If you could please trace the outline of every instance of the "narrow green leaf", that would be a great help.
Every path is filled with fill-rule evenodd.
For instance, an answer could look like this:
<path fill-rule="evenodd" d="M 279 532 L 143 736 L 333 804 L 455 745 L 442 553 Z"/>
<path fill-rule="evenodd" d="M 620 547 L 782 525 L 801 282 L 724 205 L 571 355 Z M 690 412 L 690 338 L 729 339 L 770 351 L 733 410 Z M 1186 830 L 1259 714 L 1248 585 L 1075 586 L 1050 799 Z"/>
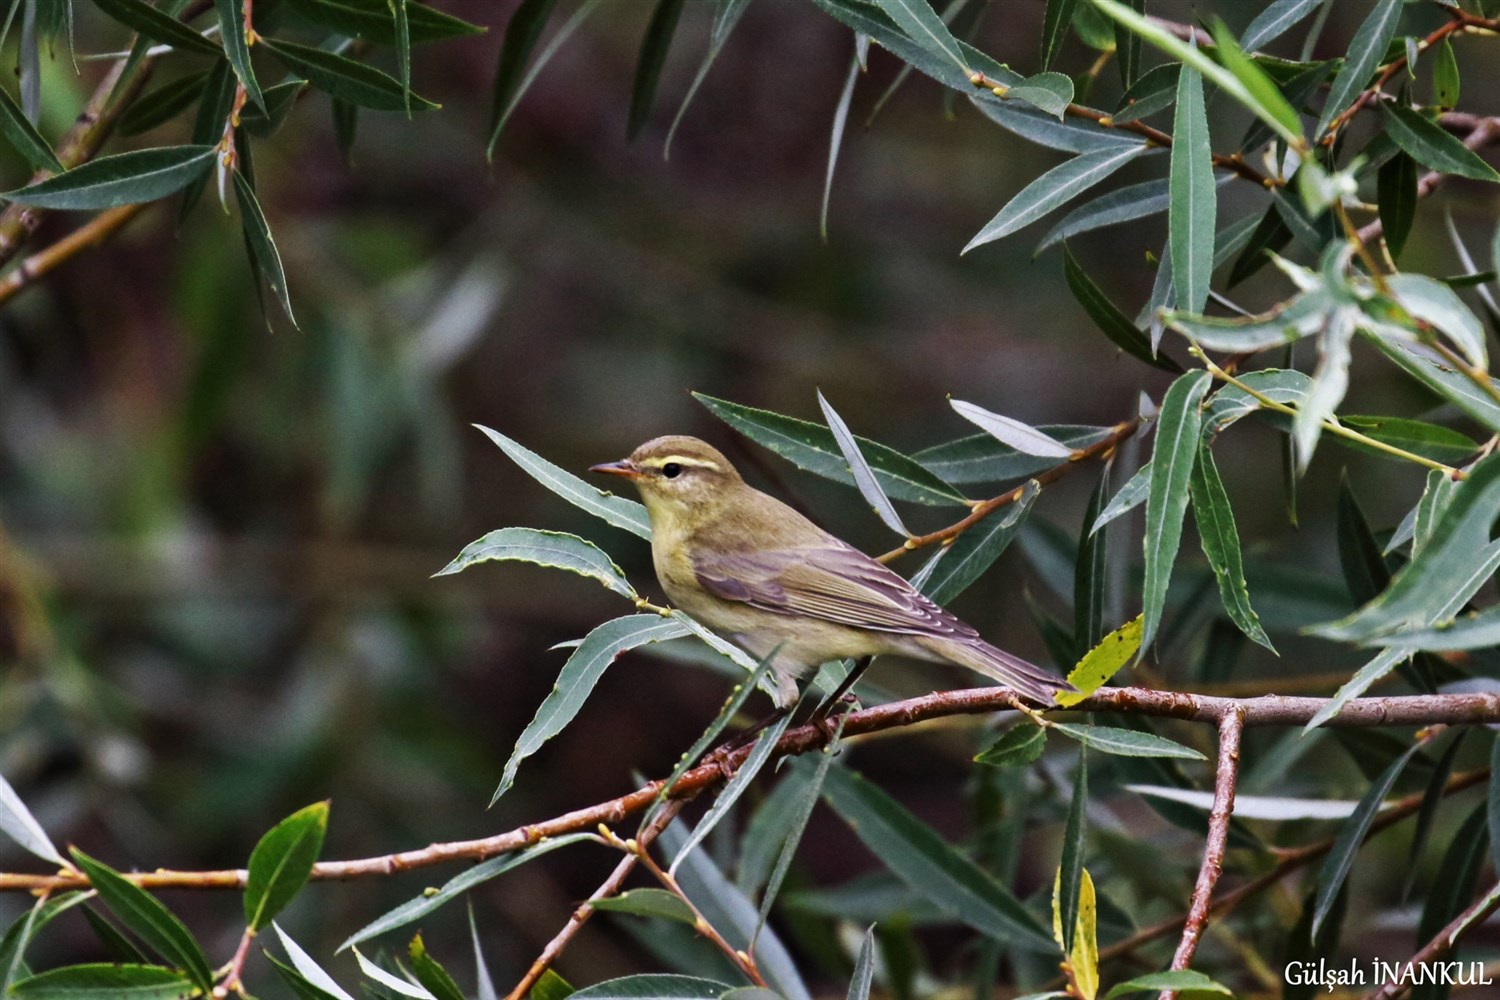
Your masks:
<path fill-rule="evenodd" d="M 737 24 L 747 7 L 749 0 L 716 0 L 717 4 L 715 16 L 710 32 L 709 44 L 699 68 L 680 105 L 666 136 L 663 149 L 663 159 L 669 159 L 672 142 L 688 108 L 722 49 L 730 33 Z"/>
<path fill-rule="evenodd" d="M 759 734 L 750 753 L 716 797 L 712 806 L 697 824 L 692 835 L 678 852 L 673 867 L 680 865 L 682 861 L 726 816 L 770 759 L 780 738 L 785 732 L 791 720 L 789 712 Z"/>
<path fill-rule="evenodd" d="M 1392 417 L 1353 415 L 1341 415 L 1339 419 L 1342 424 L 1380 442 L 1393 445 L 1418 455 L 1451 465 L 1460 465 L 1478 452 L 1480 445 L 1459 431 L 1418 420 Z M 1389 459 L 1394 457 L 1386 453 L 1363 445 L 1356 440 L 1339 438 L 1341 444 Z"/>
<path fill-rule="evenodd" d="M 237 90 L 237 83 L 233 68 L 227 59 L 219 59 L 210 70 L 194 121 L 191 136 L 192 144 L 216 149 L 223 136 L 226 122 L 233 109 Z M 205 169 L 185 185 L 178 212 L 179 227 L 196 205 L 209 181 L 210 171 Z M 244 112 L 255 106 L 249 105 Z"/>
<path fill-rule="evenodd" d="M 955 485 L 987 484 L 1030 477 L 1058 464 L 1054 459 L 1024 454 L 986 434 L 975 434 L 926 448 L 912 455 L 913 460 L 946 483 Z M 1074 451 L 1084 449 L 1098 442 L 1112 432 L 1111 428 L 1074 425 L 1039 425 L 1037 429 Z"/>
<path fill-rule="evenodd" d="M 940 561 L 918 588 L 936 603 L 946 605 L 966 589 L 985 571 L 990 567 L 1016 536 L 1040 493 L 1034 482 L 1023 488 L 1019 499 L 1012 503 L 1007 511 L 992 515 L 965 531 L 941 553 Z"/>
<path fill-rule="evenodd" d="M 1398 151 L 1393 157 L 1380 167 L 1377 176 L 1377 203 L 1385 241 L 1393 259 L 1398 258 L 1405 245 L 1414 220 L 1417 197 L 1417 176 L 1416 161 L 1404 151 Z"/>
<path fill-rule="evenodd" d="M 249 860 L 244 900 L 244 909 L 248 928 L 257 931 L 263 929 L 295 896 L 305 884 L 321 851 L 328 820 L 329 802 L 323 801 L 306 807 L 288 816 L 264 835 L 256 845 Z"/>
<path fill-rule="evenodd" d="M 632 88 L 626 138 L 634 140 L 648 119 L 663 66 L 684 4 L 684 0 L 658 0 L 643 38 Z"/>
<path fill-rule="evenodd" d="M 1111 342 L 1133 357 L 1166 371 L 1181 372 L 1181 366 L 1167 357 L 1154 354 L 1149 337 L 1142 331 L 1107 297 L 1082 268 L 1068 246 L 1064 242 L 1064 272 L 1069 289 L 1088 315 Z"/>
<path fill-rule="evenodd" d="M 354 1000 L 321 966 L 307 954 L 305 950 L 278 925 L 273 922 L 273 927 L 295 970 L 296 974 L 314 989 L 321 993 L 339 1000 Z M 492 859 L 480 867 L 492 864 L 501 859 Z M 532 850 L 539 851 L 551 844 L 544 844 Z M 309 1000 L 322 1000 L 314 997 Z M 566 837 L 558 839 L 566 841 Z M 302 992 L 298 990 L 300 997 Z"/>
<path fill-rule="evenodd" d="M 825 798 L 861 841 L 910 887 L 971 927 L 1020 947 L 1047 953 L 1054 947 L 1049 936 L 1036 919 L 1000 882 L 944 841 L 934 831 L 879 788 L 844 768 L 831 770 L 824 785 Z"/>
<path fill-rule="evenodd" d="M 1129 979 L 1114 986 L 1106 995 L 1105 1000 L 1112 1000 L 1116 997 L 1138 992 L 1158 992 L 1163 990 L 1213 992 L 1233 996 L 1230 989 L 1200 972 L 1192 970 L 1174 970 L 1147 974 Z"/>
<path fill-rule="evenodd" d="M 1036 428 L 1011 418 L 996 414 L 974 404 L 959 400 L 950 400 L 951 407 L 962 417 L 979 427 L 1002 443 L 1024 454 L 1057 459 L 1070 459 L 1074 451 Z"/>
<path fill-rule="evenodd" d="M 315 23 L 351 37 L 363 39 L 382 45 L 399 45 L 399 30 L 395 12 L 388 0 L 283 0 L 302 16 Z M 429 6 L 408 0 L 405 13 L 410 44 L 416 44 L 483 33 L 486 27 L 467 22 Z"/>
<path fill-rule="evenodd" d="M 408 948 L 408 956 L 410 960 L 412 972 L 420 983 L 437 1000 L 465 1000 L 465 996 L 446 969 L 428 954 L 420 932 L 413 937 Z"/>
<path fill-rule="evenodd" d="M 398 966 L 402 974 L 398 975 L 362 954 L 357 947 L 352 950 L 361 973 L 383 992 L 415 998 L 413 1000 L 437 1000 L 426 988 L 413 982 L 409 970 L 403 966 Z M 382 956 L 385 961 L 390 961 L 388 957 Z"/>
<path fill-rule="evenodd" d="M 964 66 L 931 47 L 919 43 L 897 24 L 878 0 L 813 0 L 814 6 L 892 53 L 917 70 L 951 88 L 963 91 L 973 87 Z M 960 42 L 959 47 L 963 61 L 1006 86 L 1019 80 L 1019 76 Z"/>
<path fill-rule="evenodd" d="M 1475 367 L 1483 369 L 1488 367 L 1484 328 L 1479 319 L 1447 284 L 1425 275 L 1408 272 L 1389 276 L 1387 283 L 1390 293 L 1413 318 L 1431 325 L 1444 334 Z"/>
<path fill-rule="evenodd" d="M 691 908 L 679 897 L 665 890 L 652 888 L 642 888 L 628 891 L 612 897 L 601 898 L 592 902 L 593 908 L 597 910 L 673 920 L 692 926 L 696 924 L 696 917 Z"/>
<path fill-rule="evenodd" d="M 1246 52 L 1254 52 L 1287 32 L 1326 0 L 1274 0 L 1260 11 L 1246 28 L 1240 39 L 1240 45 Z"/>
<path fill-rule="evenodd" d="M 1447 794 L 1447 787 L 1457 753 L 1471 729 L 1467 727 L 1460 727 L 1434 769 L 1425 791 L 1416 821 L 1406 867 L 1407 872 L 1402 885 L 1401 898 L 1403 905 L 1408 898 L 1418 872 L 1433 820 L 1440 805 Z M 1493 802 L 1495 771 L 1491 771 L 1491 793 Z M 1495 824 L 1491 822 L 1492 846 L 1495 838 Z"/>
<path fill-rule="evenodd" d="M 1418 940 L 1424 943 L 1442 934 L 1450 923 L 1473 904 L 1479 873 L 1489 853 L 1489 834 L 1486 819 L 1486 803 L 1478 803 L 1458 827 L 1443 856 L 1416 929 Z M 1449 991 L 1440 984 L 1424 983 L 1412 992 L 1416 1000 L 1446 1000 Z M 1461 935 L 1452 931 L 1446 942 L 1451 946 L 1457 943 Z M 1470 914 L 1467 922 L 1472 922 L 1478 914 Z"/>
<path fill-rule="evenodd" d="M 1062 73 L 1044 72 L 1028 78 L 1021 83 L 1008 89 L 1004 96 L 1010 100 L 1023 100 L 1061 121 L 1074 98 L 1074 85 L 1072 79 Z"/>
<path fill-rule="evenodd" d="M 610 980 L 577 990 L 571 996 L 580 1000 L 715 1000 L 732 988 L 727 984 L 705 979 L 673 974 L 640 974 Z"/>
<path fill-rule="evenodd" d="M 193 981 L 175 970 L 158 966 L 104 964 L 100 963 L 69 966 L 50 970 L 17 982 L 10 990 L 10 995 L 27 1000 L 126 1000 L 177 1000 L 193 995 L 198 988 Z"/>
<path fill-rule="evenodd" d="M 953 36 L 945 23 L 932 8 L 928 0 L 874 0 L 888 17 L 910 38 L 924 49 L 953 63 L 966 77 L 970 71 L 959 43 Z"/>
<path fill-rule="evenodd" d="M 1379 102 L 1386 132 L 1403 151 L 1430 169 L 1482 181 L 1500 182 L 1500 174 L 1476 153 L 1469 149 L 1458 139 L 1416 110 L 1396 106 L 1386 102 Z"/>
<path fill-rule="evenodd" d="M 263 43 L 280 61 L 315 87 L 348 104 L 373 110 L 394 111 L 408 111 L 408 94 L 411 106 L 422 111 L 440 106 L 404 89 L 401 82 L 374 67 L 325 50 L 284 40 L 263 39 Z"/>
<path fill-rule="evenodd" d="M 861 940 L 861 944 L 856 959 L 854 969 L 846 995 L 846 1000 L 869 1000 L 875 964 L 875 946 L 874 925 L 866 930 Z"/>
<path fill-rule="evenodd" d="M 1088 153 L 1141 147 L 1139 137 L 1120 129 L 1108 129 L 1082 118 L 1068 117 L 1060 121 L 1030 104 L 1003 100 L 986 89 L 968 94 L 969 102 L 986 117 L 1003 128 L 1029 141 L 1049 148 L 1072 153 Z M 1020 78 L 1016 77 L 1010 82 L 1019 84 Z M 828 0 L 812 0 L 818 5 Z"/>
<path fill-rule="evenodd" d="M 1381 595 L 1344 620 L 1315 627 L 1312 631 L 1329 638 L 1356 641 L 1372 640 L 1406 626 L 1426 627 L 1453 616 L 1494 571 L 1493 564 L 1500 559 L 1500 543 L 1490 541 L 1489 531 L 1500 496 L 1500 460 L 1491 457 L 1475 465 L 1432 531 L 1432 537 L 1397 575 Z"/>
<path fill-rule="evenodd" d="M 407 103 L 406 110 L 410 114 L 410 54 L 411 42 L 407 0 L 386 0 L 393 17 L 395 32 L 395 43 L 397 50 L 398 73 L 404 96 Z"/>
<path fill-rule="evenodd" d="M 2 194 L 0 198 L 19 204 L 51 209 L 94 211 L 157 200 L 179 190 L 208 171 L 217 156 L 214 147 L 191 145 L 137 150 L 98 158 L 35 184 Z"/>
<path fill-rule="evenodd" d="M 1207 302 L 1211 275 L 1217 206 L 1207 116 L 1201 75 L 1190 66 L 1184 65 L 1179 77 L 1174 125 L 1174 138 L 1170 158 L 1170 201 L 1168 224 L 1172 253 L 1172 277 L 1179 307 L 1200 314 Z"/>
<path fill-rule="evenodd" d="M 1122 124 L 1148 117 L 1175 104 L 1181 64 L 1177 63 L 1167 63 L 1153 68 L 1141 76 L 1122 95 L 1116 110 L 1111 117 L 1112 123 Z M 1117 30 L 1126 31 L 1139 42 L 1139 37 L 1117 21 Z"/>
<path fill-rule="evenodd" d="M 971 239 L 960 253 L 967 253 L 974 248 L 999 239 L 1041 218 L 1089 188 L 1102 181 L 1136 157 L 1147 151 L 1147 146 L 1142 143 L 1109 147 L 1081 154 L 1053 168 L 1031 182 L 1011 199 L 994 218 Z"/>
<path fill-rule="evenodd" d="M 409 925 L 423 918 L 472 889 L 513 869 L 561 848 L 595 840 L 594 833 L 574 833 L 541 841 L 532 847 L 491 858 L 453 877 L 435 892 L 425 892 L 381 916 L 355 933 L 338 947 L 341 951 L 383 934 Z"/>
<path fill-rule="evenodd" d="M 217 55 L 222 51 L 220 45 L 200 34 L 181 21 L 141 0 L 95 0 L 95 4 L 105 15 L 154 41 L 168 45 L 182 51 Z"/>
<path fill-rule="evenodd" d="M 1381 63 L 1391 42 L 1395 38 L 1403 4 L 1401 0 L 1376 0 L 1352 39 L 1348 49 L 1348 57 L 1334 79 L 1313 135 L 1315 139 L 1320 138 L 1334 119 L 1352 103 L 1356 96 L 1368 83 Z"/>
<path fill-rule="evenodd" d="M 549 968 L 543 974 L 529 994 L 529 1000 L 568 1000 L 577 990 L 553 970 Z"/>
<path fill-rule="evenodd" d="M 524 76 L 502 104 L 498 99 L 500 84 L 498 77 L 496 83 L 497 96 L 492 113 L 492 123 L 485 156 L 492 158 L 495 146 L 502 131 L 522 96 L 526 93 L 540 72 L 577 28 L 599 7 L 603 0 L 585 0 L 559 29 L 534 60 Z"/>
<path fill-rule="evenodd" d="M 1232 508 L 1210 448 L 1203 442 L 1190 481 L 1190 497 L 1203 551 L 1217 580 L 1222 604 L 1231 621 L 1249 638 L 1273 652 L 1274 648 L 1251 603 L 1243 567 L 1241 548 Z"/>
<path fill-rule="evenodd" d="M 1385 356 L 1435 393 L 1440 399 L 1452 403 L 1493 433 L 1500 433 L 1500 404 L 1430 349 L 1420 345 L 1398 342 L 1382 337 L 1374 337 L 1371 341 Z"/>
<path fill-rule="evenodd" d="M 1118 21 L 1113 27 L 1117 56 L 1122 84 L 1127 92 L 1139 78 L 1141 43 L 1140 38 Z M 1128 0 L 1132 9 L 1139 14 L 1144 14 L 1146 0 Z"/>
<path fill-rule="evenodd" d="M 1281 250 L 1291 238 L 1292 234 L 1275 200 L 1267 207 L 1248 239 L 1245 247 L 1232 267 L 1227 280 L 1228 287 L 1232 288 L 1240 282 L 1251 276 L 1272 259 L 1274 253 Z"/>
<path fill-rule="evenodd" d="M 121 922 L 170 963 L 185 972 L 192 983 L 206 993 L 212 989 L 213 977 L 203 951 L 183 923 L 158 900 L 111 868 L 73 847 L 70 854 L 101 899 Z"/>
<path fill-rule="evenodd" d="M 1103 623 L 1107 569 L 1108 531 L 1093 532 L 1089 529 L 1096 523 L 1109 494 L 1111 465 L 1107 462 L 1085 510 L 1075 567 L 1073 596 L 1074 602 L 1074 636 L 1081 653 L 1094 648 L 1104 637 Z"/>
<path fill-rule="evenodd" d="M 111 961 L 118 964 L 152 964 L 150 958 L 136 940 L 128 936 L 116 926 L 114 922 L 93 906 L 84 906 L 80 912 Z"/>
<path fill-rule="evenodd" d="M 1145 501 L 1150 492 L 1151 476 L 1151 464 L 1148 462 L 1139 469 L 1117 492 L 1096 518 L 1089 529 L 1091 533 L 1100 531 L 1110 522 L 1127 513 Z"/>
<path fill-rule="evenodd" d="M 1057 53 L 1060 49 L 1068 28 L 1072 21 L 1077 0 L 1047 0 L 1041 42 L 1041 65 L 1044 71 L 1049 69 Z"/>
<path fill-rule="evenodd" d="M 1457 106 L 1460 93 L 1460 73 L 1452 47 L 1450 38 L 1444 37 L 1437 47 L 1434 57 L 1433 74 L 1434 103 L 1440 107 L 1450 109 Z"/>
<path fill-rule="evenodd" d="M 1286 132 L 1300 134 L 1302 130 L 1301 117 L 1262 68 L 1246 55 L 1222 21 L 1216 18 L 1213 27 L 1217 58 L 1241 83 L 1257 104 L 1259 117 L 1274 119 L 1283 126 Z"/>
<path fill-rule="evenodd" d="M 263 953 L 282 980 L 298 1000 L 352 1000 L 346 992 L 334 993 L 322 988 L 311 981 L 300 972 L 277 959 L 267 951 Z"/>
<path fill-rule="evenodd" d="M 45 139 L 5 90 L 0 87 L 0 133 L 34 171 L 48 170 L 59 174 L 65 169 Z"/>
<path fill-rule="evenodd" d="M 197 101 L 204 92 L 211 71 L 204 71 L 176 79 L 143 95 L 132 103 L 120 117 L 118 128 L 121 135 L 134 136 L 150 130 L 170 120 Z"/>
<path fill-rule="evenodd" d="M 0 832 L 11 838 L 17 844 L 29 852 L 45 860 L 64 867 L 66 862 L 53 844 L 43 828 L 9 783 L 0 775 Z"/>
<path fill-rule="evenodd" d="M 489 128 L 492 135 L 497 134 L 503 116 L 512 105 L 520 90 L 526 65 L 556 4 L 556 0 L 522 0 L 510 17 L 505 29 L 494 83 Z"/>
<path fill-rule="evenodd" d="M 1422 743 L 1413 743 L 1407 750 L 1394 760 L 1369 788 L 1353 814 L 1341 827 L 1333 846 L 1320 869 L 1317 900 L 1311 927 L 1312 935 L 1316 935 L 1332 908 L 1379 808 L 1405 766 L 1421 747 Z"/>
<path fill-rule="evenodd" d="M 1149 732 L 1101 726 L 1066 723 L 1053 723 L 1051 728 L 1089 747 L 1104 753 L 1122 756 L 1203 760 L 1208 759 L 1200 752 Z"/>
<path fill-rule="evenodd" d="M 254 192 L 242 171 L 233 171 L 236 198 L 243 218 L 243 233 L 260 271 L 293 326 L 298 326 L 292 310 L 285 273 L 279 252 L 274 242 L 267 222 Z"/>
<path fill-rule="evenodd" d="M 1061 930 L 1061 945 L 1064 955 L 1072 955 L 1075 936 L 1078 929 L 1080 894 L 1082 882 L 1085 849 L 1087 800 L 1087 748 L 1090 744 L 1084 740 L 1082 745 L 1069 807 L 1065 822 L 1058 876 L 1057 899 L 1057 930 Z"/>
<path fill-rule="evenodd" d="M 816 766 L 811 768 L 799 761 L 800 773 L 812 770 L 808 780 L 801 786 L 785 814 L 788 818 L 774 865 L 768 875 L 758 910 L 755 928 L 751 936 L 752 945 L 757 941 L 765 926 L 771 909 L 778 896 L 814 809 L 820 797 L 830 767 L 841 748 L 841 740 L 845 716 L 840 715 L 832 738 L 818 755 Z"/>
<path fill-rule="evenodd" d="M 755 907 L 712 862 L 707 852 L 699 851 L 691 854 L 678 871 L 678 882 L 685 895 L 694 904 L 710 925 L 716 928 L 733 947 L 751 951 L 769 987 L 788 1000 L 811 1000 L 811 995 L 785 945 L 773 929 L 764 926 L 755 939 L 758 918 Z M 679 819 L 664 830 L 658 840 L 669 857 L 674 858 L 692 831 L 687 823 Z"/>
<path fill-rule="evenodd" d="M 1304 727 L 1304 732 L 1316 729 L 1329 719 L 1340 713 L 1348 702 L 1360 696 L 1374 684 L 1399 667 L 1411 654 L 1411 649 L 1392 648 L 1383 650 L 1364 665 L 1320 708 Z"/>
<path fill-rule="evenodd" d="M 517 527 L 512 527 L 491 532 L 468 545 L 435 576 L 450 575 L 482 562 L 495 561 L 520 561 L 542 566 L 566 570 L 597 581 L 610 590 L 633 601 L 637 596 L 623 572 L 608 555 L 591 542 L 572 534 Z"/>
<path fill-rule="evenodd" d="M 1038 244 L 1034 256 L 1049 248 L 1074 236 L 1109 226 L 1152 216 L 1168 210 L 1169 204 L 1168 180 L 1156 179 L 1122 187 L 1086 202 L 1066 215 Z"/>
<path fill-rule="evenodd" d="M 548 461 L 499 432 L 477 424 L 476 428 L 483 432 L 524 471 L 563 499 L 615 526 L 647 539 L 651 536 L 649 518 L 643 506 L 638 502 L 613 495 L 590 484 Z"/>
<path fill-rule="evenodd" d="M 521 762 L 541 749 L 544 743 L 561 732 L 574 718 L 608 666 L 624 652 L 643 645 L 683 636 L 688 632 L 679 622 L 653 614 L 637 614 L 611 620 L 593 629 L 573 651 L 561 671 L 558 680 L 520 736 L 505 766 L 501 780 L 491 800 L 492 805 L 511 787 Z"/>
<path fill-rule="evenodd" d="M 694 392 L 694 398 L 731 427 L 802 469 L 833 480 L 853 485 L 854 479 L 831 431 L 819 424 L 722 400 Z M 968 504 L 962 494 L 909 457 L 876 442 L 856 436 L 854 440 L 871 467 L 882 490 L 891 498 L 941 506 Z"/>
<path fill-rule="evenodd" d="M 975 762 L 1001 767 L 1020 767 L 1033 763 L 1043 755 L 1046 743 L 1046 729 L 1028 722 L 1019 722 L 1010 728 L 990 747 L 974 757 Z"/>
<path fill-rule="evenodd" d="M 219 20 L 221 41 L 225 54 L 248 98 L 253 104 L 264 108 L 264 101 L 252 64 L 247 35 L 248 21 L 244 8 L 246 0 L 212 0 Z"/>
<path fill-rule="evenodd" d="M 1191 372 L 1178 377 L 1165 394 L 1159 415 L 1155 449 L 1151 463 L 1150 487 L 1146 502 L 1146 527 L 1144 540 L 1145 580 L 1143 587 L 1144 622 L 1140 648 L 1147 649 L 1155 638 L 1165 604 L 1166 593 L 1181 537 L 1183 520 L 1189 500 L 1189 483 L 1197 455 L 1201 417 L 1199 406 L 1212 379 L 1208 372 Z"/>
<path fill-rule="evenodd" d="M 829 150 L 820 210 L 819 225 L 820 236 L 825 244 L 828 240 L 828 218 L 834 174 L 846 128 L 848 114 L 856 82 L 859 75 L 859 63 L 856 57 L 851 62 L 836 108 L 831 132 Z"/>

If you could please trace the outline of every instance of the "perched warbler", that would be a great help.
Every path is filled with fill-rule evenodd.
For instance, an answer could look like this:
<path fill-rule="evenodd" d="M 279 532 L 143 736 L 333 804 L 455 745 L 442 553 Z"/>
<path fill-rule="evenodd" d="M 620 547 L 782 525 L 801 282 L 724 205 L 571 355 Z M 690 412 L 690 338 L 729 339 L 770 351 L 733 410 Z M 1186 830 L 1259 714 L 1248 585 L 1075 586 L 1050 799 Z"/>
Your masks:
<path fill-rule="evenodd" d="M 906 579 L 816 525 L 788 505 L 746 484 L 728 460 L 709 444 L 690 436 L 665 436 L 643 443 L 627 459 L 591 467 L 591 471 L 627 477 L 637 486 L 651 520 L 654 569 L 670 601 L 758 658 L 776 654 L 769 668 L 776 684 L 777 709 L 789 709 L 798 698 L 797 680 L 825 661 L 890 653 L 968 667 L 1045 706 L 1068 685 L 1049 672 L 986 643 L 974 629 L 914 589 Z"/>

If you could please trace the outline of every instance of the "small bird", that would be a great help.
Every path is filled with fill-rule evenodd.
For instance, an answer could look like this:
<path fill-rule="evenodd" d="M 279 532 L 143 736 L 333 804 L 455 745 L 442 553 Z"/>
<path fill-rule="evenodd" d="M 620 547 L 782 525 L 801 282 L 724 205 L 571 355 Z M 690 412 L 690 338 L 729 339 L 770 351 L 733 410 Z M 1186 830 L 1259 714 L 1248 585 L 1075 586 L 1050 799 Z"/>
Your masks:
<path fill-rule="evenodd" d="M 815 524 L 788 505 L 748 485 L 719 450 L 692 436 L 661 436 L 641 445 L 626 459 L 591 467 L 590 471 L 627 477 L 637 486 L 651 520 L 653 562 L 659 580 L 672 603 L 758 658 L 775 655 L 769 668 L 777 687 L 773 699 L 779 711 L 787 711 L 798 701 L 798 679 L 826 661 L 891 654 L 964 666 L 991 678 L 1042 705 L 1053 705 L 1053 695 L 1070 686 L 1049 672 L 984 642 L 977 631 L 914 589 L 906 579 Z"/>

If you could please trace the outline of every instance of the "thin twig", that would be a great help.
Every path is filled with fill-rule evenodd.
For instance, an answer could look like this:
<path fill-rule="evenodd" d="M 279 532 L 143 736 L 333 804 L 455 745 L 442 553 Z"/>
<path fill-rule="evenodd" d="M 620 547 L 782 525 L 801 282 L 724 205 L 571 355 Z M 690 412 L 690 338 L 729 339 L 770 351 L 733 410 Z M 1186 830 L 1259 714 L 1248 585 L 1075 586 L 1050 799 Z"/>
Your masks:
<path fill-rule="evenodd" d="M 1020 500 L 1025 493 L 1024 484 L 988 500 L 975 504 L 969 515 L 947 527 L 928 534 L 909 538 L 902 546 L 880 555 L 879 561 L 887 563 L 910 551 L 934 544 L 951 542 L 966 530 L 1001 508 Z M 1105 437 L 1087 447 L 1074 452 L 1067 460 L 1029 479 L 1041 486 L 1049 485 L 1065 476 L 1077 463 L 1088 459 L 1109 457 L 1117 446 L 1135 433 L 1140 427 L 1140 417 L 1115 425 Z"/>
<path fill-rule="evenodd" d="M 1245 720 L 1243 712 L 1232 709 L 1220 719 L 1214 799 L 1209 817 L 1207 837 L 1202 861 L 1180 940 L 1171 964 L 1172 970 L 1184 970 L 1190 967 L 1210 914 L 1213 892 L 1222 872 L 1235 796 L 1239 765 L 1241 741 Z M 1177 990 L 1168 990 L 1161 993 L 1160 1000 L 1176 1000 Z"/>
<path fill-rule="evenodd" d="M 487 838 L 434 844 L 424 848 L 370 858 L 317 863 L 310 874 L 314 880 L 342 880 L 383 876 L 449 862 L 482 860 L 570 832 L 593 830 L 601 823 L 617 824 L 655 803 L 662 781 L 656 781 L 626 795 Z M 1104 688 L 1068 710 L 1080 712 L 1112 712 L 1217 725 L 1227 712 L 1242 711 L 1246 726 L 1284 727 L 1305 725 L 1329 702 L 1327 698 L 1270 695 L 1240 699 L 1136 688 Z M 1330 727 L 1422 726 L 1435 724 L 1472 725 L 1500 722 L 1500 693 L 1471 693 L 1354 698 L 1322 725 Z M 933 718 L 991 713 L 1011 709 L 1017 693 L 1003 686 L 937 692 L 844 714 L 844 738 L 902 728 Z M 147 888 L 243 889 L 246 873 L 242 870 L 156 871 L 129 875 L 132 882 Z M 740 766 L 752 747 L 743 747 L 716 762 L 693 768 L 678 778 L 670 797 L 689 799 L 724 782 L 725 771 Z M 82 888 L 88 884 L 80 875 L 0 873 L 0 892 Z M 783 734 L 774 752 L 777 756 L 798 755 L 821 749 L 830 740 L 830 729 L 806 724 Z"/>
<path fill-rule="evenodd" d="M 102 212 L 87 223 L 38 252 L 26 258 L 16 267 L 0 278 L 0 306 L 82 251 L 103 242 L 128 223 L 146 207 L 149 203 L 137 203 L 122 206 Z"/>
<path fill-rule="evenodd" d="M 634 854 L 626 854 L 610 875 L 587 900 L 575 909 L 562 929 L 550 940 L 522 978 L 507 996 L 506 1000 L 522 1000 L 556 960 L 595 911 L 593 902 L 616 895 L 640 859 Z M 636 844 L 648 846 L 655 838 L 680 812 L 687 802 L 686 798 L 668 802 L 637 835 Z"/>
<path fill-rule="evenodd" d="M 1339 130 L 1385 86 L 1407 63 L 1407 57 L 1403 51 L 1380 75 L 1372 85 L 1361 92 L 1352 104 L 1331 121 L 1321 143 L 1326 146 L 1335 142 Z M 1470 25 L 1466 14 L 1456 8 L 1445 8 L 1453 19 L 1433 31 L 1417 43 L 1418 50 L 1422 51 L 1453 33 L 1466 29 Z"/>
<path fill-rule="evenodd" d="M 1420 967 L 1446 955 L 1456 946 L 1463 933 L 1478 926 L 1500 906 L 1500 884 L 1481 897 L 1440 931 L 1404 965 Z M 1367 994 L 1365 1000 L 1394 1000 L 1405 993 L 1411 986 L 1412 982 L 1388 982 Z"/>

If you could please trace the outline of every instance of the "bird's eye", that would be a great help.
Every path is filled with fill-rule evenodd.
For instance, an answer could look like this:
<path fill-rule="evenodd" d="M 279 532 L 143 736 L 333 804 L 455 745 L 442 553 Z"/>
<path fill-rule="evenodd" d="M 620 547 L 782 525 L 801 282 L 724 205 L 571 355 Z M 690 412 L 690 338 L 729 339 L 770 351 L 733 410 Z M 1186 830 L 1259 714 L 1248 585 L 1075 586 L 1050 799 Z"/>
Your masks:
<path fill-rule="evenodd" d="M 665 477 L 670 479 L 675 478 L 682 473 L 683 468 L 679 463 L 669 462 L 662 466 L 662 473 Z"/>

